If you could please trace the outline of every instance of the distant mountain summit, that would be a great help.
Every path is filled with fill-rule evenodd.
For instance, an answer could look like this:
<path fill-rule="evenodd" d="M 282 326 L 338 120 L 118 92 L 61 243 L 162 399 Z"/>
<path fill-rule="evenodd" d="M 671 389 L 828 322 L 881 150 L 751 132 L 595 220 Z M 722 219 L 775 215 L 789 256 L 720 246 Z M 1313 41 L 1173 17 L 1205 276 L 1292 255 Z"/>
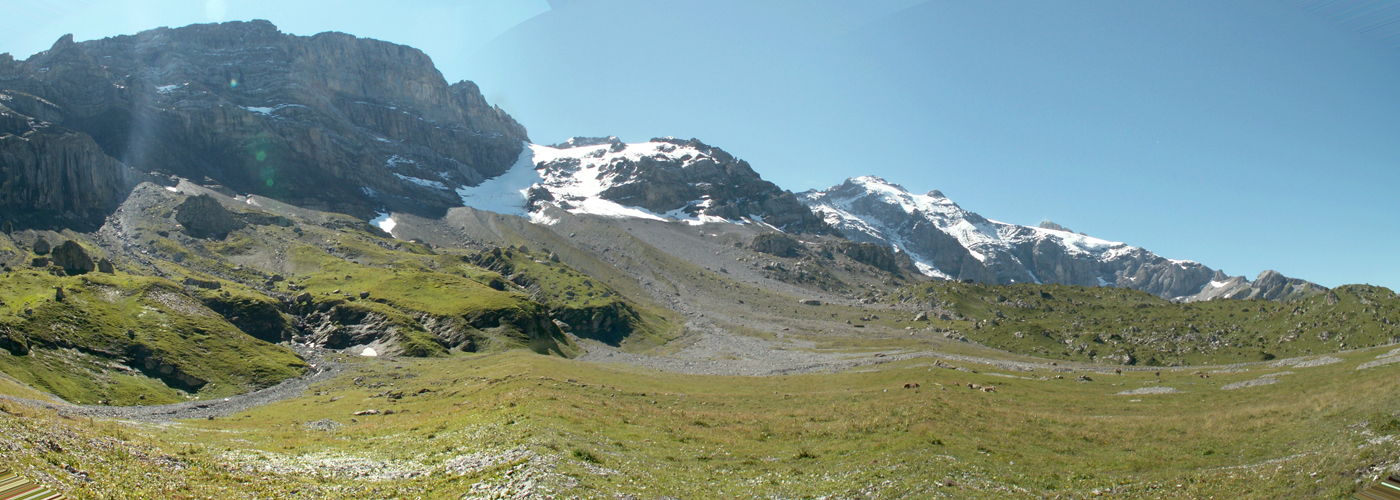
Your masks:
<path fill-rule="evenodd" d="M 47 50 L 22 61 L 0 54 L 0 150 L 7 154 L 0 180 L 9 192 L 0 202 L 6 213 L 47 213 L 49 220 L 89 220 L 116 206 L 133 183 L 126 169 L 187 178 L 201 184 L 270 197 L 305 207 L 369 217 L 380 208 L 431 215 L 460 204 L 451 188 L 497 176 L 513 164 L 527 138 L 525 129 L 497 107 L 487 104 L 475 84 L 465 81 L 449 85 L 424 53 L 415 48 L 333 32 L 306 37 L 283 34 L 267 20 L 153 29 L 133 35 L 76 43 L 67 35 Z M 96 186 L 48 186 L 62 178 L 91 180 Z"/>
<path fill-rule="evenodd" d="M 695 222 L 763 223 L 785 232 L 821 234 L 831 233 L 831 228 L 808 209 L 793 194 L 760 177 L 747 162 L 695 139 L 655 138 L 647 142 L 627 144 L 614 137 L 600 138 L 574 138 L 552 146 L 531 145 L 510 173 L 477 186 L 458 189 L 465 205 L 492 211 L 527 215 L 537 222 L 549 222 L 552 208 L 579 214 Z"/>
<path fill-rule="evenodd" d="M 1318 285 L 1266 272 L 1253 282 L 1241 277 L 1230 278 L 1197 262 L 1164 258 L 1142 248 L 1075 233 L 1053 222 L 1043 221 L 1038 228 L 994 221 L 964 209 L 936 190 L 921 196 L 876 176 L 855 177 L 826 190 L 801 193 L 798 198 L 849 239 L 890 245 L 907 254 L 925 274 L 938 278 L 1003 284 L 1022 283 L 1052 283 L 1085 286 L 1110 286 L 1142 290 L 1172 300 L 1193 301 L 1220 297 L 1282 299 L 1304 296 L 1327 290 Z"/>

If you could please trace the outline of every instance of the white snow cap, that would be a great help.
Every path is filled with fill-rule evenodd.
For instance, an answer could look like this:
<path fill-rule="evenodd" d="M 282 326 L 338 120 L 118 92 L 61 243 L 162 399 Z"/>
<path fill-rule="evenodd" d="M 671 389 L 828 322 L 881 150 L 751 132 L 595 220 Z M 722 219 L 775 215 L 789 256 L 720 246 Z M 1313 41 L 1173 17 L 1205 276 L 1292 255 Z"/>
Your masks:
<path fill-rule="evenodd" d="M 559 148 L 527 143 L 516 163 L 505 173 L 475 186 L 465 186 L 455 189 L 464 205 L 481 210 L 529 217 L 535 223 L 551 224 L 557 221 L 545 215 L 541 209 L 529 212 L 526 205 L 527 195 L 532 187 L 542 187 L 552 195 L 558 205 L 575 214 L 586 214 L 617 218 L 636 218 L 663 221 L 681 221 L 696 225 L 713 222 L 729 222 L 746 223 L 707 215 L 691 216 L 684 208 L 664 213 L 657 213 L 638 207 L 624 205 L 602 198 L 602 192 L 625 183 L 617 174 L 605 171 L 604 167 L 619 159 L 639 160 L 645 157 L 655 157 L 680 162 L 683 166 L 710 156 L 698 149 L 665 142 L 629 143 L 620 148 L 611 143 L 571 146 L 579 142 L 572 139 Z M 578 161 L 577 168 L 541 168 L 561 159 L 572 159 Z M 707 208 L 712 200 L 701 199 L 688 202 L 687 207 Z"/>
<path fill-rule="evenodd" d="M 861 232 L 869 239 L 885 242 L 908 254 L 924 274 L 937 277 L 948 277 L 932 264 L 932 257 L 912 250 L 896 231 L 879 217 L 863 213 L 860 207 L 873 201 L 900 208 L 903 212 L 922 218 L 953 237 L 976 259 L 985 262 L 1020 241 L 1055 239 L 1071 254 L 1095 259 L 1108 260 L 1136 249 L 1123 243 L 1110 241 L 1065 231 L 1004 223 L 987 219 L 963 209 L 936 189 L 924 195 L 911 193 L 903 187 L 876 176 L 862 176 L 849 179 L 843 184 L 824 191 L 803 193 L 803 197 L 810 208 L 824 215 L 828 223 L 843 230 Z"/>

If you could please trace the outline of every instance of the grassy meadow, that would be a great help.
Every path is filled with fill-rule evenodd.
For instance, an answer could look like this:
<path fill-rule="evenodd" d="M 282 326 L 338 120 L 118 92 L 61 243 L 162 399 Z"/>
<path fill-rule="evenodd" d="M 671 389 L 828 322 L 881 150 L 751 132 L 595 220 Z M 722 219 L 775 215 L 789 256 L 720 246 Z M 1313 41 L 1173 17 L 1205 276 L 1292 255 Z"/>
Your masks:
<path fill-rule="evenodd" d="M 586 363 L 520 351 L 427 358 L 345 359 L 353 369 L 293 399 L 223 418 L 158 425 L 68 418 L 9 402 L 0 415 L 1 445 L 20 470 L 78 498 L 506 498 L 507 493 L 569 498 L 928 498 L 1341 498 L 1397 466 L 1400 400 L 1394 397 L 1398 363 L 1357 370 L 1358 365 L 1389 353 L 1387 348 L 1339 354 L 1339 362 L 1306 367 L 1258 364 L 1203 378 L 1193 368 L 1152 372 L 1006 372 L 982 365 L 915 359 L 868 366 L 841 373 L 770 377 L 677 376 L 628 366 Z M 1221 386 L 1263 378 L 1277 382 L 1227 391 Z M 1147 387 L 1172 387 L 1178 393 L 1119 395 Z M 966 388 L 969 383 L 995 386 L 995 393 Z"/>

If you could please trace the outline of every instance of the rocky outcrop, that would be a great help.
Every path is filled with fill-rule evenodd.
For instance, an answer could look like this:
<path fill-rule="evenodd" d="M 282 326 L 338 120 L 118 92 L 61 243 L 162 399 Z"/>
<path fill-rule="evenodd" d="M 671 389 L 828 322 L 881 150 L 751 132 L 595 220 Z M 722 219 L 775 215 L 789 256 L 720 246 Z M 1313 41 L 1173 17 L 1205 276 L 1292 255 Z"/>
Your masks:
<path fill-rule="evenodd" d="M 902 268 L 913 268 L 912 262 L 908 262 L 908 257 L 894 252 L 890 246 L 867 242 L 861 242 L 839 241 L 828 245 L 834 252 L 842 254 L 857 262 L 863 263 L 888 272 L 899 273 Z"/>
<path fill-rule="evenodd" d="M 239 193 L 255 193 L 301 206 L 370 218 L 376 209 L 432 215 L 461 204 L 451 189 L 500 174 L 514 162 L 527 138 L 524 128 L 499 109 L 486 103 L 475 83 L 448 84 L 423 52 L 410 47 L 333 32 L 306 37 L 284 34 L 266 20 L 156 29 L 132 35 L 77 43 L 67 35 L 47 50 L 22 61 L 0 56 L 0 90 L 10 97 L 0 101 L 10 112 L 0 113 L 1 208 L 33 207 L 45 216 L 82 217 L 94 207 L 110 207 L 131 185 L 125 165 L 222 186 Z M 49 131 L 23 140 L 23 129 L 44 125 Z"/>
<path fill-rule="evenodd" d="M 35 115 L 46 116 L 55 113 L 50 104 L 27 94 L 8 90 L 0 90 L 0 223 L 17 228 L 68 228 L 92 231 L 116 207 L 136 183 L 144 178 L 108 155 L 86 134 L 63 128 L 7 106 L 13 105 Z M 0 89 L 8 82 L 0 78 Z"/>
<path fill-rule="evenodd" d="M 51 257 L 53 264 L 62 268 L 67 275 L 74 276 L 88 273 L 95 270 L 95 263 L 82 246 L 73 240 L 68 240 L 53 249 Z"/>
<path fill-rule="evenodd" d="M 244 222 L 234 218 L 230 212 L 217 200 L 211 195 L 204 194 L 187 197 L 175 210 L 175 218 L 184 228 L 185 232 L 197 238 L 210 238 L 223 239 L 232 231 L 246 227 Z"/>
<path fill-rule="evenodd" d="M 993 221 L 964 209 L 935 190 L 920 196 L 877 177 L 858 177 L 824 191 L 811 191 L 801 194 L 802 201 L 850 240 L 894 247 L 913 260 L 922 273 L 939 278 L 1001 284 L 1024 283 L 1052 283 L 1085 286 L 1110 286 L 1142 290 L 1169 299 L 1183 301 L 1208 300 L 1212 298 L 1266 298 L 1277 301 L 1305 296 L 1326 289 L 1307 282 L 1266 273 L 1253 283 L 1243 278 L 1230 278 L 1197 262 L 1164 258 L 1141 248 L 1075 233 L 1048 220 L 1035 228 Z"/>
<path fill-rule="evenodd" d="M 754 237 L 749 246 L 754 251 L 780 257 L 797 257 L 803 248 L 800 242 L 789 235 L 776 233 L 763 233 Z"/>
<path fill-rule="evenodd" d="M 1222 299 L 1237 299 L 1246 300 L 1253 299 L 1283 301 L 1296 300 L 1328 292 L 1327 288 L 1301 279 L 1289 278 L 1273 270 L 1262 271 L 1253 282 L 1242 277 L 1230 277 L 1221 272 L 1217 271 L 1209 285 L 1199 293 L 1190 297 L 1191 301 Z"/>

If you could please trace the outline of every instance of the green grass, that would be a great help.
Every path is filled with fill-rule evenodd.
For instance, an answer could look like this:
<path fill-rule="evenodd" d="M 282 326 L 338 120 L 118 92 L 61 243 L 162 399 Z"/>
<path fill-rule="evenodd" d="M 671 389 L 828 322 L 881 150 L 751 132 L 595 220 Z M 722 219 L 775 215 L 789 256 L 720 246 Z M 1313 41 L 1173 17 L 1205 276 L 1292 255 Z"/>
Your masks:
<path fill-rule="evenodd" d="M 119 404 L 133 404 L 175 400 L 182 395 L 167 384 L 204 397 L 220 397 L 271 385 L 305 371 L 305 363 L 289 350 L 246 335 L 175 284 L 164 279 L 94 273 L 80 277 L 57 277 L 32 270 L 13 271 L 0 286 L 0 296 L 10 307 L 0 310 L 0 329 L 28 344 L 29 354 L 4 352 L 0 359 L 4 371 L 22 381 L 74 402 L 94 403 L 101 399 Z M 64 301 L 55 300 L 55 286 L 64 289 Z"/>
<path fill-rule="evenodd" d="M 1380 345 L 1400 341 L 1400 298 L 1386 288 L 1350 284 L 1324 294 L 1289 302 L 1219 300 L 1178 305 L 1140 291 L 1112 288 L 1091 288 L 1057 285 L 986 285 L 938 282 L 909 287 L 890 298 L 891 302 L 928 310 L 939 308 L 960 314 L 956 327 L 970 339 L 1007 351 L 1051 358 L 1158 366 L 1259 361 Z"/>
<path fill-rule="evenodd" d="M 649 307 L 625 297 L 614 288 L 559 261 L 558 257 L 547 251 L 531 251 L 527 247 L 511 248 L 479 252 L 465 258 L 475 266 L 458 266 L 465 272 L 475 269 L 488 269 L 495 275 L 486 277 L 488 283 L 503 276 L 514 276 L 514 284 L 524 287 L 533 299 L 549 308 L 550 316 L 569 324 L 572 332 L 581 337 L 602 341 L 615 346 L 624 345 L 630 350 L 643 350 L 661 345 L 679 335 L 681 329 L 675 323 L 675 314 L 661 308 Z M 504 282 L 496 281 L 502 287 Z"/>
<path fill-rule="evenodd" d="M 356 360 L 358 369 L 311 389 L 306 396 L 217 420 L 128 428 L 34 416 L 22 420 L 0 413 L 0 427 L 30 422 L 97 435 L 126 433 L 126 443 L 138 440 L 175 459 L 190 478 L 172 482 L 188 497 L 216 496 L 221 487 L 279 497 L 334 498 L 461 498 L 477 483 L 503 484 L 524 468 L 571 476 L 575 486 L 557 495 L 613 499 L 616 495 L 745 498 L 841 496 L 992 498 L 1090 497 L 1096 489 L 1113 498 L 1341 498 L 1369 482 L 1400 453 L 1400 442 L 1376 438 L 1400 432 L 1394 368 L 1355 369 L 1385 349 L 1347 354 L 1343 363 L 1310 368 L 1266 368 L 1202 378 L 1183 371 L 1094 376 L 1087 384 L 1032 371 L 998 376 L 996 368 L 962 363 L 970 372 L 933 367 L 925 360 L 910 360 L 844 373 L 759 378 L 675 375 L 621 366 L 589 364 L 519 352 L 389 361 Z M 513 449 L 529 450 L 538 460 L 512 458 L 463 475 L 440 473 L 400 479 L 368 480 L 337 464 L 356 463 L 423 472 L 472 453 L 500 454 Z M 104 458 L 136 462 L 131 472 L 106 469 L 105 486 L 151 492 L 140 475 L 141 458 Z M 30 444 L 15 455 L 22 466 L 65 476 Z M 1285 370 L 1277 384 L 1225 392 L 1219 386 Z M 1159 385 L 1178 388 L 1179 394 L 1120 396 L 1116 392 Z M 303 423 L 331 418 L 345 427 L 329 432 L 306 430 Z M 970 383 L 997 386 L 995 394 L 952 385 Z M 356 416 L 351 413 L 372 408 L 388 414 Z M 80 440 L 68 456 L 87 456 Z M 109 467 L 94 461 L 75 464 L 79 468 Z M 76 488 L 78 499 L 103 496 Z"/>

